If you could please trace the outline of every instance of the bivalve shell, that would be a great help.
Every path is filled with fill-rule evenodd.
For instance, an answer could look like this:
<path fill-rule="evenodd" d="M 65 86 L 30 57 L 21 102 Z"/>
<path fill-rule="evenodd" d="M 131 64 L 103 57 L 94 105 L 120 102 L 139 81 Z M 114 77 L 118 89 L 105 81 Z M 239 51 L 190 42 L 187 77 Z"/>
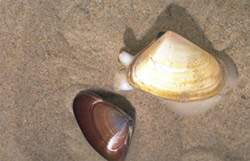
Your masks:
<path fill-rule="evenodd" d="M 120 61 L 126 68 L 125 72 L 120 72 L 116 74 L 114 84 L 115 90 L 126 90 L 139 89 L 161 98 L 167 106 L 175 112 L 182 115 L 197 115 L 205 112 L 216 104 L 222 97 L 223 93 L 236 86 L 238 73 L 236 66 L 230 58 L 226 55 L 220 55 L 215 57 L 188 40 L 174 32 L 168 31 L 163 34 L 162 33 L 154 40 L 141 52 L 134 56 L 124 51 L 120 53 L 119 58 Z"/>
<path fill-rule="evenodd" d="M 87 140 L 94 149 L 106 159 L 109 161 L 120 161 L 124 160 L 128 150 L 132 135 L 134 126 L 134 120 L 124 112 L 117 107 L 105 101 L 100 97 L 93 93 L 88 92 L 80 94 L 76 97 L 73 104 L 73 108 L 75 116 L 80 127 L 83 133 Z"/>
<path fill-rule="evenodd" d="M 128 71 L 128 82 L 134 87 L 169 100 L 174 100 L 182 102 L 185 102 L 203 99 L 210 97 L 218 93 L 224 85 L 225 77 L 222 68 L 218 61 L 208 53 L 191 42 L 174 32 L 168 31 L 158 39 L 148 48 L 135 58 Z"/>

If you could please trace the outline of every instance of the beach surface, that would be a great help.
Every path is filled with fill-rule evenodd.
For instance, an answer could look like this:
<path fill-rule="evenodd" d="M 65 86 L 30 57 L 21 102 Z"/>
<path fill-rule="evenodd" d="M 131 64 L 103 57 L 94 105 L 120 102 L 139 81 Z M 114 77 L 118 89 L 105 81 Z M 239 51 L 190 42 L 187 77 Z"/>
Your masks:
<path fill-rule="evenodd" d="M 88 144 L 77 123 L 72 110 L 72 103 L 76 95 L 83 90 L 91 90 L 104 97 L 109 101 L 119 106 L 135 118 L 136 122 L 134 133 L 126 161 L 250 161 L 250 155 L 250 0 L 155 0 L 151 1 L 139 0 L 135 1 L 123 0 L 65 0 L 61 1 L 53 0 L 0 0 L 0 143 L 0 156 L 2 161 L 106 161 Z M 237 66 L 238 76 L 237 86 L 225 94 L 219 103 L 205 114 L 198 116 L 188 117 L 180 116 L 171 111 L 162 101 L 155 97 L 142 91 L 137 90 L 117 92 L 113 87 L 115 74 L 124 68 L 118 60 L 118 56 L 121 51 L 126 51 L 132 54 L 136 54 L 148 45 L 155 37 L 159 31 L 171 30 L 188 39 L 212 54 L 229 56 Z"/>

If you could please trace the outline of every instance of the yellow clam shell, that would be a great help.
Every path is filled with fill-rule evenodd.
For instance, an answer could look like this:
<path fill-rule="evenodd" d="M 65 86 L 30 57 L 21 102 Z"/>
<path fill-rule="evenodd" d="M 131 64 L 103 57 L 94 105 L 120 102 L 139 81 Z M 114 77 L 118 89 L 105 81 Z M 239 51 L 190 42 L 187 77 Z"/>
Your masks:
<path fill-rule="evenodd" d="M 188 102 L 207 98 L 216 95 L 223 87 L 225 80 L 225 75 L 220 63 L 211 55 L 193 43 L 174 32 L 168 31 L 157 40 L 156 40 L 147 48 L 139 54 L 136 57 L 129 67 L 127 75 L 128 80 L 131 85 L 136 88 L 166 99 L 182 102 Z"/>

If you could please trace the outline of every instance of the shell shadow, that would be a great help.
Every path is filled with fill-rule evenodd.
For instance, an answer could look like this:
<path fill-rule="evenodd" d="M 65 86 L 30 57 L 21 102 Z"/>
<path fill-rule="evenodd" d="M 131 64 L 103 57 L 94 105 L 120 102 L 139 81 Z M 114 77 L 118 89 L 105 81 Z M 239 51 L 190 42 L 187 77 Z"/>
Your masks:
<path fill-rule="evenodd" d="M 237 79 L 238 73 L 237 68 L 233 60 L 224 52 L 228 49 L 221 51 L 214 49 L 212 44 L 206 36 L 202 30 L 185 8 L 179 6 L 175 4 L 170 4 L 166 9 L 162 11 L 151 28 L 147 32 L 140 40 L 137 40 L 134 33 L 132 29 L 127 26 L 123 36 L 123 40 L 125 45 L 120 51 L 126 51 L 133 55 L 135 55 L 139 52 L 143 50 L 149 43 L 157 37 L 157 34 L 163 31 L 171 30 L 181 35 L 194 43 L 203 49 L 207 51 L 218 59 L 224 62 L 228 71 L 228 75 L 231 75 L 233 80 L 229 80 L 229 85 L 234 87 L 235 79 Z"/>
<path fill-rule="evenodd" d="M 76 97 L 79 95 L 84 94 L 82 93 L 90 92 L 94 93 L 101 97 L 106 101 L 116 106 L 122 110 L 127 114 L 134 119 L 134 123 L 136 119 L 135 109 L 128 100 L 124 97 L 118 94 L 108 91 L 101 89 L 87 89 L 89 90 L 84 90 L 79 92 Z"/>

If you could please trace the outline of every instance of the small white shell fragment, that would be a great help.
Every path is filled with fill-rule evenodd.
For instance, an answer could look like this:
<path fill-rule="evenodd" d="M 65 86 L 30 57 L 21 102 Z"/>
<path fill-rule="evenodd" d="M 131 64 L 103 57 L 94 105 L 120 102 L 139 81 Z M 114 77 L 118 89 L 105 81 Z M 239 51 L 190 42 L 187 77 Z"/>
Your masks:
<path fill-rule="evenodd" d="M 114 87 L 116 91 L 124 90 L 127 91 L 125 90 L 130 90 L 134 89 L 129 83 L 127 80 L 127 78 L 126 73 L 122 72 L 118 73 L 116 73 L 114 83 Z"/>
<path fill-rule="evenodd" d="M 119 54 L 119 59 L 122 64 L 126 67 L 129 67 L 130 63 L 131 64 L 135 57 L 124 51 Z"/>

